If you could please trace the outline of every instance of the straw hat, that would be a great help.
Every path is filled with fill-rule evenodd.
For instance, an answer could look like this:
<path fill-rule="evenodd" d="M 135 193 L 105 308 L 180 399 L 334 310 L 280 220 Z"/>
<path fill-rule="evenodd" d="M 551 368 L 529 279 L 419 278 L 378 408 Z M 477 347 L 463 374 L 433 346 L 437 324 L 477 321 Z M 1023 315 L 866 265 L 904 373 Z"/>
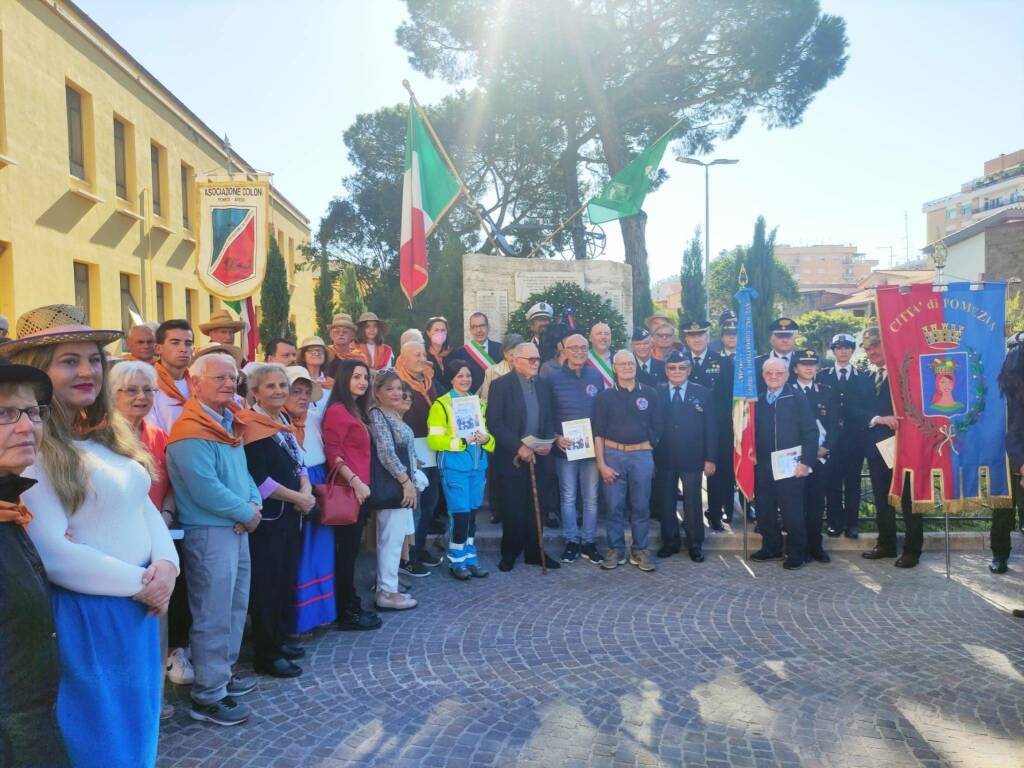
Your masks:
<path fill-rule="evenodd" d="M 353 331 L 358 330 L 350 315 L 343 313 L 335 315 L 330 326 L 329 330 L 332 330 L 337 327 L 343 327 L 348 328 Z"/>
<path fill-rule="evenodd" d="M 375 313 L 367 311 L 362 313 L 357 320 L 357 326 L 367 322 L 375 322 L 378 324 L 379 336 L 381 337 L 386 336 L 390 328 L 389 321 L 380 319 Z"/>
<path fill-rule="evenodd" d="M 200 324 L 199 328 L 202 333 L 207 335 L 212 331 L 218 329 L 228 329 L 234 332 L 242 331 L 245 327 L 245 323 L 240 320 L 235 320 L 227 310 L 223 309 L 219 309 L 211 315 L 209 320 L 205 323 Z"/>
<path fill-rule="evenodd" d="M 289 385 L 293 384 L 297 381 L 302 380 L 308 381 L 312 385 L 311 402 L 317 402 L 323 397 L 323 389 L 319 382 L 314 380 L 305 367 L 296 365 L 297 366 L 289 366 L 285 369 L 289 383 Z"/>
<path fill-rule="evenodd" d="M 241 368 L 245 363 L 245 358 L 241 349 L 234 345 L 222 344 L 215 343 L 206 346 L 194 352 L 193 357 L 193 362 L 200 357 L 208 354 L 217 353 L 228 355 L 234 359 L 237 367 Z"/>
<path fill-rule="evenodd" d="M 299 351 L 309 347 L 319 346 L 326 349 L 327 345 L 319 336 L 311 336 L 302 340 L 298 347 Z"/>
<path fill-rule="evenodd" d="M 677 320 L 671 316 L 664 310 L 659 310 L 655 312 L 644 321 L 644 325 L 650 330 L 652 325 L 655 321 L 661 321 L 675 327 Z"/>
<path fill-rule="evenodd" d="M 119 330 L 100 330 L 89 327 L 81 310 L 73 305 L 55 304 L 37 308 L 25 313 L 17 319 L 16 328 L 17 338 L 0 343 L 0 356 L 8 357 L 25 349 L 67 343 L 88 341 L 103 346 L 122 338 L 124 334 Z"/>

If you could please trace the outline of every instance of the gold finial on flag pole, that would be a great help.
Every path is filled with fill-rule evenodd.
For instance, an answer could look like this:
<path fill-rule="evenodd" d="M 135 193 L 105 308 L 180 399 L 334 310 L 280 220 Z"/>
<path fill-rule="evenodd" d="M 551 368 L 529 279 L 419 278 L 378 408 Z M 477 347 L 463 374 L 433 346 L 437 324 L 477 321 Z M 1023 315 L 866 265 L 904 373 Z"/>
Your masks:
<path fill-rule="evenodd" d="M 745 265 L 741 264 L 739 273 L 738 278 L 738 283 L 741 288 L 747 287 L 748 283 L 748 278 L 747 273 L 745 269 Z"/>

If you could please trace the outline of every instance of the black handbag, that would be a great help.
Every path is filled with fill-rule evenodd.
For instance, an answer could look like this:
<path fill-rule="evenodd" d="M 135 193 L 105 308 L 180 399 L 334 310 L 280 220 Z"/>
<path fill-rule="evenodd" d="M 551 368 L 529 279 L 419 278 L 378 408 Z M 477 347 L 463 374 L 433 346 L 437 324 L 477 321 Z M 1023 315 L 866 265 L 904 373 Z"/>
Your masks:
<path fill-rule="evenodd" d="M 397 509 L 402 507 L 402 501 L 404 494 L 401 483 L 394 477 L 380 461 L 375 443 L 371 440 L 370 473 L 370 494 L 362 505 L 363 511 L 375 511 L 385 509 Z M 389 431 L 396 454 L 399 454 L 394 433 L 386 416 L 382 414 Z M 412 470 L 408 467 L 406 459 L 399 455 L 399 460 L 406 469 L 407 476 L 412 478 Z"/>

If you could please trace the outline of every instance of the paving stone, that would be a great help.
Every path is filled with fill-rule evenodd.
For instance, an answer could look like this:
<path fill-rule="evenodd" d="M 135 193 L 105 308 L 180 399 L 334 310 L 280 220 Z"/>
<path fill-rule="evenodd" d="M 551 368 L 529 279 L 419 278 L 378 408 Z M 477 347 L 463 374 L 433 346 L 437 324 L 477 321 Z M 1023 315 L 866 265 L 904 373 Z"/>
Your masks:
<path fill-rule="evenodd" d="M 987 574 L 983 553 L 954 553 L 952 579 L 945 579 L 943 557 L 927 552 L 920 568 L 903 571 L 841 551 L 831 563 L 786 573 L 778 563 L 749 564 L 753 577 L 732 554 L 699 565 L 675 556 L 650 575 L 627 566 L 608 573 L 582 561 L 544 575 L 520 562 L 511 573 L 499 573 L 486 553 L 491 578 L 457 583 L 441 568 L 412 585 L 420 606 L 410 613 L 385 614 L 383 629 L 366 633 L 317 632 L 305 641 L 304 677 L 287 682 L 261 677 L 259 689 L 245 698 L 255 713 L 252 722 L 230 730 L 196 723 L 187 718 L 187 688 L 168 685 L 168 697 L 178 711 L 163 728 L 158 763 L 161 768 L 259 766 L 386 766 L 473 766 L 697 766 L 854 768 L 864 766 L 1024 765 L 1024 623 L 1009 616 L 1007 608 L 1024 605 L 1024 571 L 1015 560 L 1005 577 Z M 374 563 L 366 556 L 360 562 L 359 583 L 368 586 Z"/>

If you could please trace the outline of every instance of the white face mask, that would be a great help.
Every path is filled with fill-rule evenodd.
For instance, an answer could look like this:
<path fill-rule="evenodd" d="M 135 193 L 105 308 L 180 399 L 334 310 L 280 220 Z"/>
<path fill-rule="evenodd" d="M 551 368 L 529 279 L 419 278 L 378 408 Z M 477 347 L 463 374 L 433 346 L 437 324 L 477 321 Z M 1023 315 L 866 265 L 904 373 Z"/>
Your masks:
<path fill-rule="evenodd" d="M 439 347 L 443 346 L 447 339 L 447 332 L 443 331 L 436 331 L 438 332 L 431 333 L 430 337 L 432 344 Z"/>

